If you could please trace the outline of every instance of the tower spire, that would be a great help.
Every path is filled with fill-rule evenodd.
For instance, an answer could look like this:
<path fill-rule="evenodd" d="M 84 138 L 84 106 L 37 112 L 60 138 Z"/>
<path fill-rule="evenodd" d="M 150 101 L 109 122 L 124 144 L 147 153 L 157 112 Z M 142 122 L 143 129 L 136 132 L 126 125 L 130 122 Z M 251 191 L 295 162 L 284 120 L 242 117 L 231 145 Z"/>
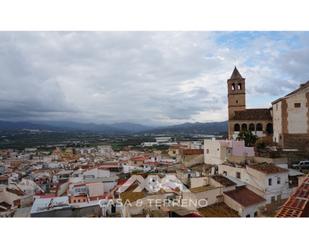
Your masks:
<path fill-rule="evenodd" d="M 243 79 L 243 78 L 239 72 L 236 66 L 235 67 L 231 76 L 230 79 Z"/>

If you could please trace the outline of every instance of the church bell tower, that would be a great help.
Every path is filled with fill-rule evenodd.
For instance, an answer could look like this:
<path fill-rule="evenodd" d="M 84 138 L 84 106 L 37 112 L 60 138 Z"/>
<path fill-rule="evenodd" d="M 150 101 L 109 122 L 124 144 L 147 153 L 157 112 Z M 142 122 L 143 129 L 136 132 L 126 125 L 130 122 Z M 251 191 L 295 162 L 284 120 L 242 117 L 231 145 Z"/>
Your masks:
<path fill-rule="evenodd" d="M 246 103 L 245 82 L 245 78 L 243 78 L 236 67 L 235 67 L 230 79 L 227 80 L 228 92 L 228 118 L 229 120 L 233 118 L 235 113 L 235 111 L 242 111 L 246 109 Z"/>

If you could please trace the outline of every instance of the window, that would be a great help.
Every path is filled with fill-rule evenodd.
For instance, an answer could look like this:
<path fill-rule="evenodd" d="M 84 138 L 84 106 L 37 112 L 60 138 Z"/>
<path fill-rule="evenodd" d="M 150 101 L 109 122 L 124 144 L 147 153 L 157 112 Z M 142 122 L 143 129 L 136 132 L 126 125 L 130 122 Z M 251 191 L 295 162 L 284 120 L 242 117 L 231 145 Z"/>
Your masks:
<path fill-rule="evenodd" d="M 263 129 L 263 125 L 260 123 L 259 122 L 256 126 L 256 130 L 258 131 L 262 131 Z"/>
<path fill-rule="evenodd" d="M 223 171 L 223 175 L 227 176 L 225 175 L 227 175 L 227 171 Z"/>
<path fill-rule="evenodd" d="M 235 89 L 235 85 L 234 82 L 231 86 L 232 91 L 236 90 Z"/>
<path fill-rule="evenodd" d="M 277 177 L 277 184 L 281 184 L 281 180 L 280 177 Z"/>
<path fill-rule="evenodd" d="M 294 103 L 294 107 L 296 108 L 300 108 L 301 107 L 301 103 Z"/>
<path fill-rule="evenodd" d="M 270 177 L 268 180 L 268 185 L 271 186 L 272 184 L 272 179 Z"/>
<path fill-rule="evenodd" d="M 250 123 L 249 126 L 249 130 L 251 131 L 255 131 L 255 125 L 252 123 Z"/>
<path fill-rule="evenodd" d="M 237 84 L 237 89 L 240 90 L 241 90 L 242 87 L 240 83 Z"/>
<path fill-rule="evenodd" d="M 234 127 L 234 131 L 237 131 L 235 132 L 240 131 L 240 125 L 239 124 L 235 124 Z"/>
<path fill-rule="evenodd" d="M 257 211 L 254 213 L 254 217 L 257 217 L 258 216 L 258 212 Z"/>
<path fill-rule="evenodd" d="M 238 100 L 236 100 L 236 104 L 238 104 Z"/>
<path fill-rule="evenodd" d="M 209 154 L 209 149 L 206 149 L 206 154 Z"/>
<path fill-rule="evenodd" d="M 266 132 L 269 134 L 273 134 L 273 127 L 272 123 L 268 123 L 266 126 Z"/>
<path fill-rule="evenodd" d="M 236 172 L 236 178 L 239 178 L 240 180 L 241 176 L 240 172 Z"/>
<path fill-rule="evenodd" d="M 247 124 L 243 123 L 241 127 L 242 132 L 243 131 L 247 131 Z"/>

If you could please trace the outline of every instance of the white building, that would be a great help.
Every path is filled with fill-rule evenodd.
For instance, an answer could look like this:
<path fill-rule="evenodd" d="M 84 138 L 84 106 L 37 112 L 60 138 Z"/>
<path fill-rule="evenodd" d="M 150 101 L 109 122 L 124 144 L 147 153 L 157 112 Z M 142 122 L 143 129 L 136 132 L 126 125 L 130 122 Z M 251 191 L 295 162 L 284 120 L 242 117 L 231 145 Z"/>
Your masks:
<path fill-rule="evenodd" d="M 309 80 L 306 84 L 301 84 L 299 88 L 285 96 L 276 100 L 272 102 L 273 122 L 273 141 L 277 143 L 281 146 L 285 148 L 296 148 L 298 147 L 303 149 L 309 146 L 309 141 Z"/>
<path fill-rule="evenodd" d="M 216 165 L 224 163 L 227 160 L 231 157 L 239 157 L 244 159 L 247 157 L 252 157 L 255 155 L 253 147 L 245 147 L 245 145 L 244 141 L 226 140 L 218 140 L 213 139 L 209 140 L 204 140 L 204 162 L 207 164 L 211 164 Z"/>
<path fill-rule="evenodd" d="M 242 217 L 255 217 L 259 216 L 259 211 L 266 203 L 265 199 L 247 188 L 248 187 L 242 186 L 244 187 L 238 187 L 233 190 L 229 191 L 223 193 L 224 203 L 231 208 L 238 212 L 238 214 Z"/>
<path fill-rule="evenodd" d="M 288 170 L 274 165 L 266 164 L 255 164 L 243 166 L 237 165 L 220 164 L 218 167 L 218 174 L 220 174 L 237 178 L 247 184 L 247 188 L 265 199 L 267 204 L 276 201 L 283 199 L 288 198 L 292 190 L 289 187 Z"/>
<path fill-rule="evenodd" d="M 161 143 L 167 143 L 172 142 L 172 138 L 170 137 L 157 137 L 155 138 L 156 142 L 160 144 Z"/>

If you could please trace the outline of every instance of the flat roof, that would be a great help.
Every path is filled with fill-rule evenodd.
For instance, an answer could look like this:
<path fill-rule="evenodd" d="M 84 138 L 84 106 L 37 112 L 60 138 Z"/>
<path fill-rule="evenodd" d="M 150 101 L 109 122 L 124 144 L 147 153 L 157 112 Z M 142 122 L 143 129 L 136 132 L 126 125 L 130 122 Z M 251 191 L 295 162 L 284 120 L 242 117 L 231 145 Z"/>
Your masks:
<path fill-rule="evenodd" d="M 31 209 L 31 213 L 38 213 L 52 210 L 65 208 L 66 207 L 70 207 L 69 203 L 69 199 L 68 196 L 61 196 L 63 197 L 44 198 L 36 198 L 34 202 Z"/>
<path fill-rule="evenodd" d="M 227 175 L 228 176 L 224 176 L 229 179 L 235 183 L 237 187 L 241 186 L 245 186 L 247 184 L 243 181 L 242 181 L 239 179 L 235 177 Z"/>
<path fill-rule="evenodd" d="M 305 174 L 297 170 L 293 169 L 288 169 L 289 173 L 287 174 L 290 176 L 300 176 Z"/>
<path fill-rule="evenodd" d="M 270 174 L 283 173 L 288 172 L 288 169 L 285 169 L 272 164 L 262 163 L 260 164 L 255 164 L 247 165 L 247 167 L 251 168 L 266 174 Z"/>
<path fill-rule="evenodd" d="M 211 177 L 213 179 L 218 182 L 222 185 L 226 187 L 233 186 L 234 186 L 237 184 L 234 182 L 222 175 L 215 175 Z"/>
<path fill-rule="evenodd" d="M 137 201 L 139 199 L 141 199 L 145 197 L 145 193 L 143 192 L 138 192 L 129 191 L 125 192 L 122 192 L 120 195 L 121 200 L 124 202 L 129 201 L 131 203 Z"/>
<path fill-rule="evenodd" d="M 198 209 L 199 213 L 204 217 L 239 217 L 238 213 L 234 210 L 229 207 L 223 202 L 219 203 L 217 203 L 209 206 Z"/>
<path fill-rule="evenodd" d="M 204 185 L 206 186 L 203 186 L 192 188 L 189 190 L 193 193 L 198 193 L 207 191 L 213 189 L 215 189 L 215 187 L 208 185 Z"/>

